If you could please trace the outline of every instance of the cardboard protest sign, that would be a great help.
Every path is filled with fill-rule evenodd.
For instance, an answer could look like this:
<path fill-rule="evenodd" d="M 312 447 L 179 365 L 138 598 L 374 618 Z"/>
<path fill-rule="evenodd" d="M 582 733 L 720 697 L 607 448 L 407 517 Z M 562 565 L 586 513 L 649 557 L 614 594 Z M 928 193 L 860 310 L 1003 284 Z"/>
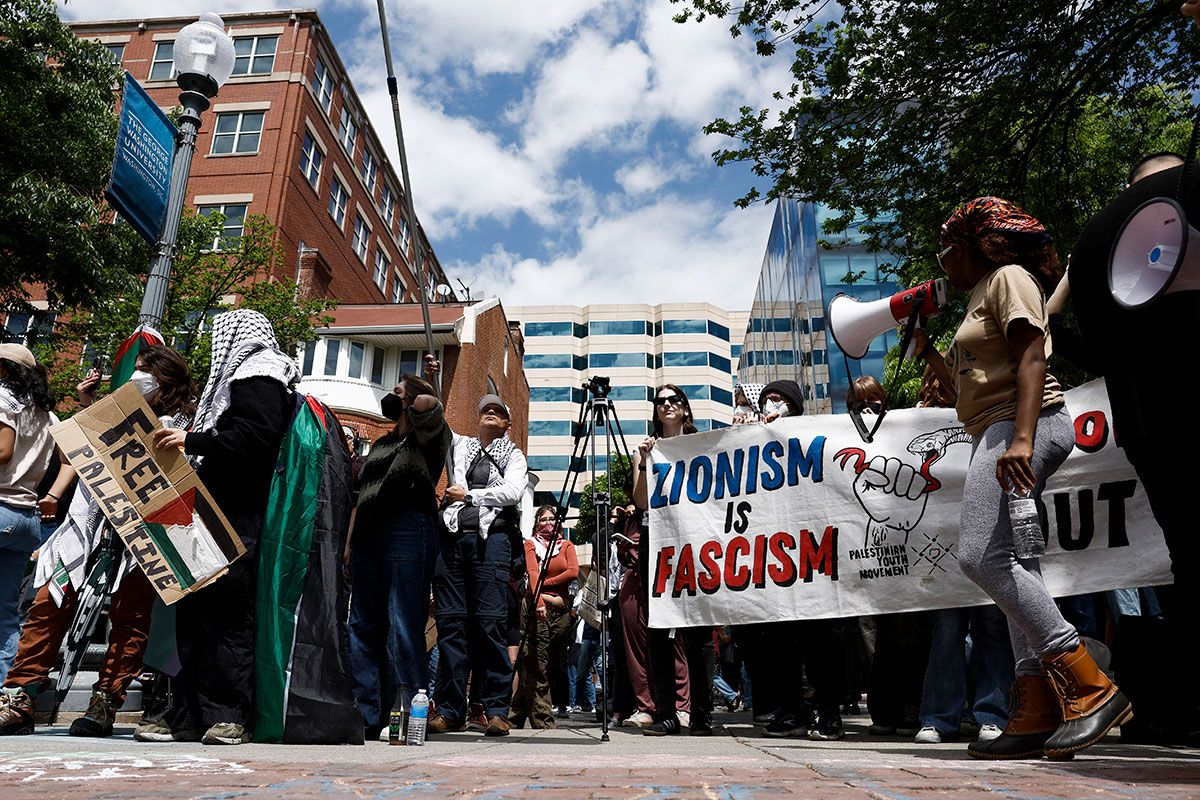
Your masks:
<path fill-rule="evenodd" d="M 972 443 L 951 409 L 913 409 L 890 412 L 873 444 L 863 444 L 847 414 L 800 417 L 660 440 L 652 450 L 649 473 L 650 626 L 660 628 L 840 617 L 977 605 L 991 601 L 958 567 L 961 502 Z M 1066 392 L 1067 408 L 1075 423 L 1076 447 L 1043 492 L 1042 522 L 1049 541 L 1040 566 L 1051 594 L 1058 596 L 1170 583 L 1170 559 L 1139 480 L 1112 436 L 1111 415 L 1103 382 L 1097 381 Z"/>
<path fill-rule="evenodd" d="M 157 449 L 152 443 L 151 434 L 163 426 L 133 384 L 127 384 L 97 403 L 51 429 L 51 434 L 80 478 L 79 482 L 100 507 L 164 602 L 169 604 L 222 576 L 230 563 L 245 552 L 244 546 L 181 451 Z"/>

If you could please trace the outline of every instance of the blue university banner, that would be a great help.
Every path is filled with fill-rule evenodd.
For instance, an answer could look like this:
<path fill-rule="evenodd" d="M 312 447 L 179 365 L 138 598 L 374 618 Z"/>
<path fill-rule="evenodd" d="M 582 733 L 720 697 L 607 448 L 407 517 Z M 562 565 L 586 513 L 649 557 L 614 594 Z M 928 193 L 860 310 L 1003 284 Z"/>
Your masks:
<path fill-rule="evenodd" d="M 162 228 L 170 189 L 170 178 L 175 146 L 176 127 L 158 107 L 136 80 L 126 71 L 116 149 L 110 182 L 105 191 L 107 200 L 149 243 L 156 243 Z"/>

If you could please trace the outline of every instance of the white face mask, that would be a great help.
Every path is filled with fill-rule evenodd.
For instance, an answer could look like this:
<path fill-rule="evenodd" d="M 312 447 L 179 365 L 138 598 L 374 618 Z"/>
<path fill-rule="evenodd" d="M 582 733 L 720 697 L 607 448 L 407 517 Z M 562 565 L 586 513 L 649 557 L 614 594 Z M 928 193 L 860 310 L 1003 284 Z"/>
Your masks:
<path fill-rule="evenodd" d="M 785 417 L 789 415 L 789 409 L 787 403 L 783 401 L 773 400 L 768 400 L 763 405 L 763 412 L 765 416 L 776 415 L 781 417 Z"/>
<path fill-rule="evenodd" d="M 140 370 L 135 370 L 130 377 L 129 382 L 135 386 L 144 398 L 148 399 L 156 393 L 160 387 L 158 382 L 154 375 Z"/>

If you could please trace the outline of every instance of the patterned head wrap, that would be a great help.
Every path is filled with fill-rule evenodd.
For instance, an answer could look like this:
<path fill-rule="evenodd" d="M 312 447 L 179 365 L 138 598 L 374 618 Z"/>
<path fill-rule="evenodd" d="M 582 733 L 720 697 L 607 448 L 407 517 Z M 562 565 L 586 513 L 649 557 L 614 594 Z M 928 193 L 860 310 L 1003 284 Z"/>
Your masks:
<path fill-rule="evenodd" d="M 751 407 L 757 411 L 759 408 L 759 399 L 765 384 L 759 383 L 739 383 L 737 387 L 742 390 L 745 397 Z"/>
<path fill-rule="evenodd" d="M 943 245 L 964 243 L 977 238 L 984 233 L 993 232 L 1016 234 L 1031 234 L 1043 237 L 1048 244 L 1052 239 L 1042 223 L 1012 202 L 995 196 L 984 196 L 972 200 L 957 208 L 941 227 L 940 239 Z"/>

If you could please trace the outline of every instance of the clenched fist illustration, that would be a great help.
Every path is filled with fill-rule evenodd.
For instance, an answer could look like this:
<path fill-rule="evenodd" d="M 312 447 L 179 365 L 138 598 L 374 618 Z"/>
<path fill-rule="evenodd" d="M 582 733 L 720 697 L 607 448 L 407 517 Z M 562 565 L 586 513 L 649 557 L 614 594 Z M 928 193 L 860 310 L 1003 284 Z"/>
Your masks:
<path fill-rule="evenodd" d="M 894 457 L 875 456 L 858 473 L 853 484 L 855 494 L 869 517 L 865 541 L 865 547 L 879 547 L 889 543 L 888 536 L 893 530 L 903 534 L 903 543 L 907 544 L 908 533 L 922 520 L 928 499 L 927 480 L 915 468 Z"/>

